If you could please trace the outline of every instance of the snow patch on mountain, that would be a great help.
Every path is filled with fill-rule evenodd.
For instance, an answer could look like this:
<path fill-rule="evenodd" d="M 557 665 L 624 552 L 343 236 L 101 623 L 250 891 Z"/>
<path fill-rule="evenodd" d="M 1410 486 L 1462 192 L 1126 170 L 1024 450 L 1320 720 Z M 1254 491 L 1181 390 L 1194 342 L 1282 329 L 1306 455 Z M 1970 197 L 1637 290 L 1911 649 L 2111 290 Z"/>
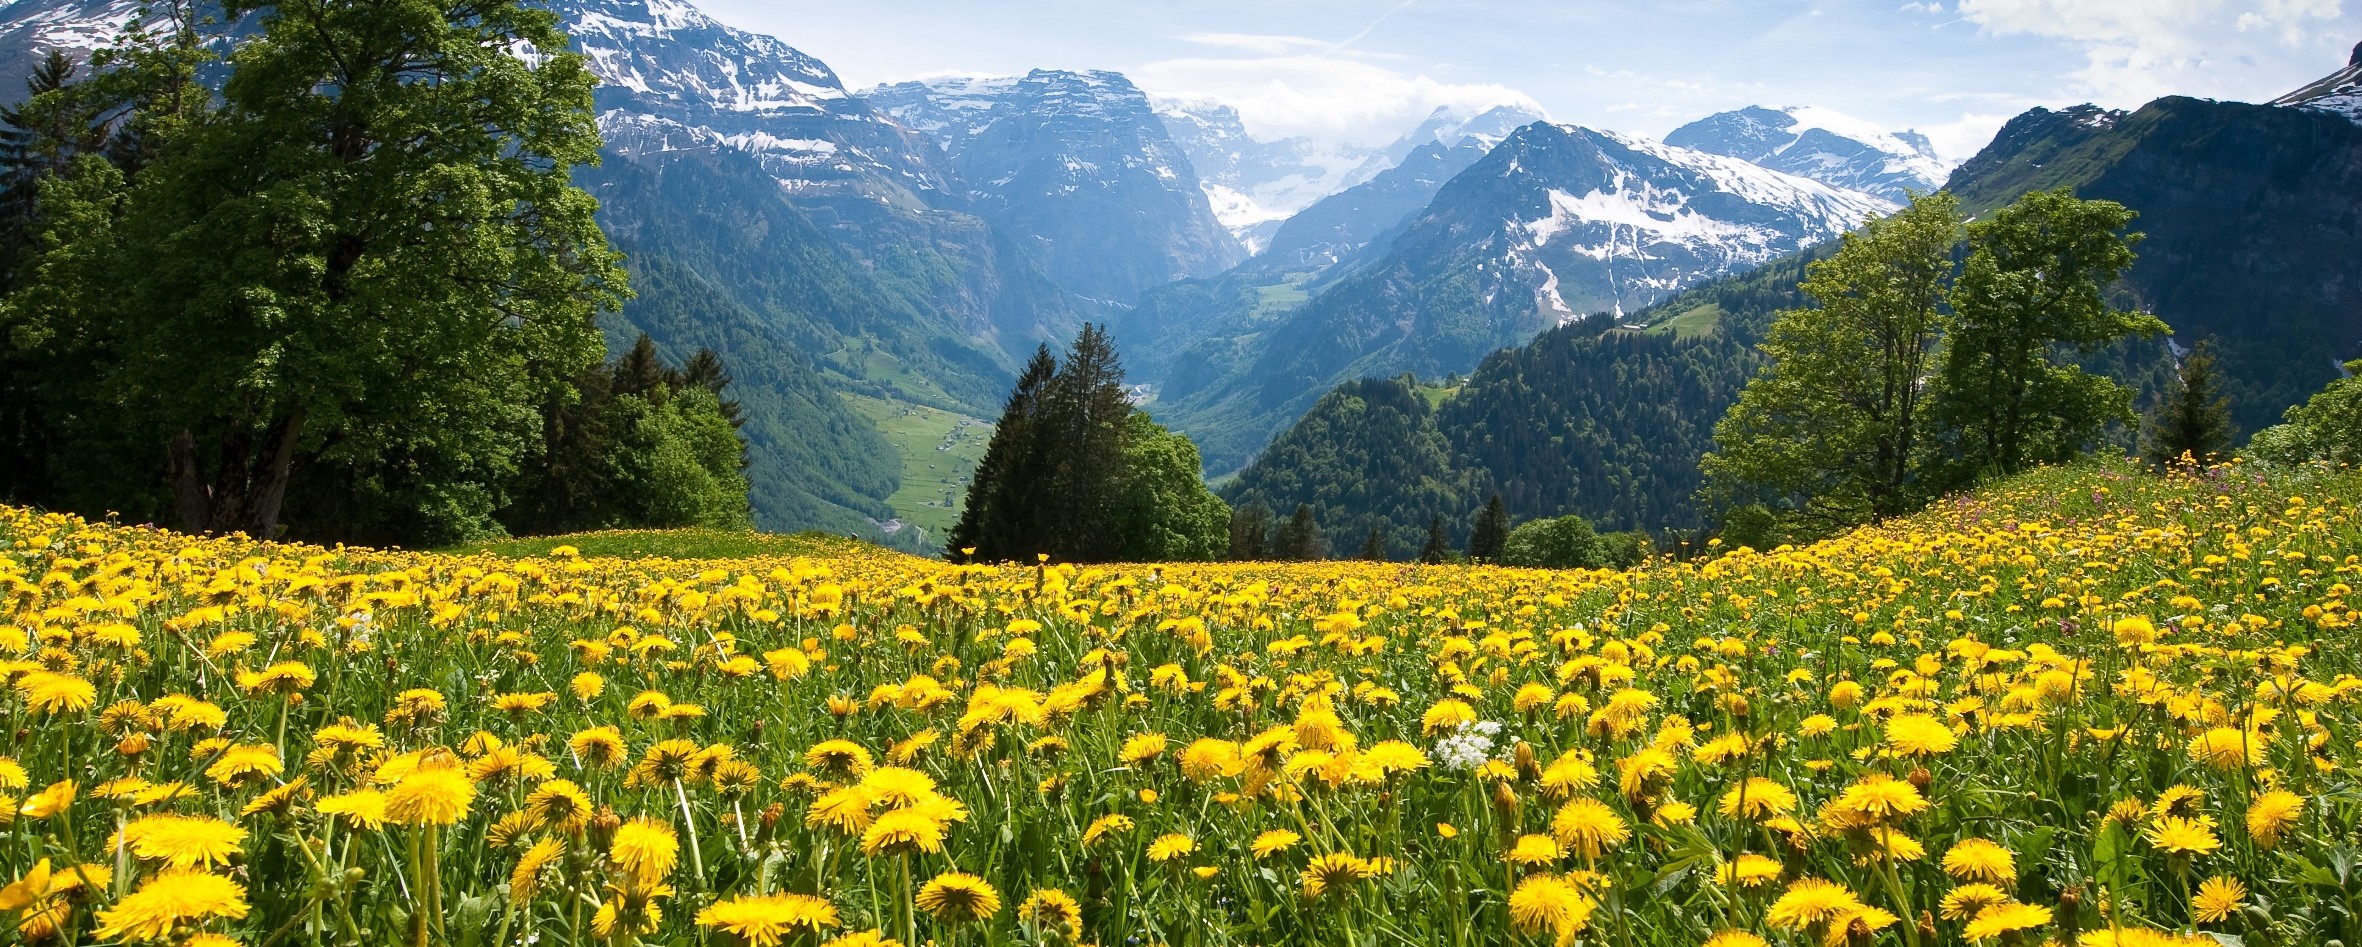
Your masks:
<path fill-rule="evenodd" d="M 1017 77 L 945 76 L 875 87 L 859 96 L 883 116 L 932 140 L 977 213 L 1012 233 L 1025 235 L 1050 276 L 1070 291 L 1090 298 L 1128 302 L 1149 286 L 1219 271 L 1246 255 L 1216 214 L 1217 203 L 1145 94 L 1120 73 L 1036 70 Z M 1230 214 L 1251 214 L 1251 199 L 1229 199 Z"/>
<path fill-rule="evenodd" d="M 1198 174 L 1216 218 L 1252 251 L 1259 251 L 1279 224 L 1307 207 L 1350 186 L 1350 176 L 1378 153 L 1375 149 L 1339 143 L 1325 143 L 1302 137 L 1263 140 L 1249 133 L 1234 107 L 1210 100 L 1155 99 L 1156 111 L 1172 138 L 1184 150 Z"/>
<path fill-rule="evenodd" d="M 1915 131 L 1896 132 L 1828 108 L 1795 105 L 1779 109 L 1753 107 L 1712 115 L 1674 130 L 1664 141 L 1675 146 L 1744 160 L 1771 169 L 1901 202 L 1911 193 L 1938 190 L 1949 174 L 1949 165 L 1936 155 L 1932 142 Z"/>
<path fill-rule="evenodd" d="M 2296 107 L 2339 114 L 2362 125 L 2362 44 L 2357 44 L 2347 67 L 2271 102 L 2275 105 Z"/>
<path fill-rule="evenodd" d="M 1538 312 L 1564 319 L 1596 310 L 1633 311 L 1701 280 L 1742 269 L 1835 237 L 1899 205 L 1883 198 L 1768 169 L 1739 159 L 1671 146 L 1651 139 L 1573 126 L 1544 126 L 1523 130 L 1486 160 L 1470 168 L 1443 191 L 1417 227 L 1430 235 L 1501 234 L 1500 260 L 1534 291 Z"/>

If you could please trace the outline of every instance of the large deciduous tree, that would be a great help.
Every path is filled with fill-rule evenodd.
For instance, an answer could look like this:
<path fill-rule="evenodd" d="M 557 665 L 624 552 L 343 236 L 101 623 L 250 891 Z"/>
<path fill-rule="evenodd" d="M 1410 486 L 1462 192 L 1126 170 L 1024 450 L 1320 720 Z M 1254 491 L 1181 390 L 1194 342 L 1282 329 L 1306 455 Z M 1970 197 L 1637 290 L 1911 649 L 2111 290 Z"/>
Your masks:
<path fill-rule="evenodd" d="M 1726 499 L 1760 496 L 1796 506 L 1802 515 L 1833 527 L 1900 512 L 1909 506 L 1915 484 L 1924 378 L 1942 328 L 1946 281 L 1960 232 L 1957 200 L 1943 193 L 1916 197 L 1909 207 L 1846 236 L 1835 254 L 1811 264 L 1801 288 L 1819 306 L 1779 313 L 1761 347 L 1770 360 L 1715 429 L 1716 448 L 1702 463 L 1711 490 Z"/>
<path fill-rule="evenodd" d="M 110 56 L 120 87 L 141 90 L 140 115 L 125 123 L 142 158 L 106 167 L 84 155 L 62 186 L 43 188 L 28 283 L 8 304 L 10 327 L 47 335 L 61 369 L 76 377 L 47 391 L 85 449 L 73 462 L 130 483 L 145 466 L 171 519 L 189 530 L 277 534 L 290 496 L 301 496 L 305 531 L 430 541 L 487 527 L 508 479 L 537 444 L 539 405 L 602 354 L 594 316 L 619 304 L 623 275 L 593 219 L 594 201 L 569 181 L 570 169 L 596 159 L 590 76 L 546 8 L 519 0 L 231 0 L 223 13 L 259 31 L 236 46 L 217 99 L 188 81 L 193 28 L 186 23 Z"/>
<path fill-rule="evenodd" d="M 2084 373 L 2070 358 L 2135 335 L 2163 334 L 2168 328 L 2153 315 L 2115 308 L 2106 293 L 2133 264 L 2140 235 L 2125 230 L 2137 214 L 2115 202 L 2077 199 L 2065 189 L 2032 192 L 1969 228 L 1970 254 L 1947 297 L 1953 314 L 1947 326 L 1933 403 L 1941 483 L 1947 487 L 1965 486 L 1982 477 L 2011 475 L 2038 465 L 2065 461 L 2091 446 L 2111 423 L 2132 422 L 2132 390 L 2108 378 Z"/>

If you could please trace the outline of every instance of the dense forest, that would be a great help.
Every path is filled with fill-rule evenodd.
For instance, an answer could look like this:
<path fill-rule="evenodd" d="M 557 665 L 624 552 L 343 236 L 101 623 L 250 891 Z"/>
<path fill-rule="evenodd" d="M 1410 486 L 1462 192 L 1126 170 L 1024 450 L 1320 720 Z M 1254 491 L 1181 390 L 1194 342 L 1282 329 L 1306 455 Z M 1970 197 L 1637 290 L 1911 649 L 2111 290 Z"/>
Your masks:
<path fill-rule="evenodd" d="M 1747 346 L 1716 332 L 1692 338 L 1622 329 L 1603 313 L 1544 333 L 1528 345 L 1496 352 L 1457 387 L 1423 386 L 1410 376 L 1350 382 L 1333 390 L 1221 491 L 1235 507 L 1257 505 L 1282 512 L 1309 503 L 1323 528 L 1351 542 L 1377 531 L 1391 558 L 1407 558 L 1422 549 L 1430 521 L 1440 516 L 1454 546 L 1465 542 L 1481 508 L 1495 492 L 1518 519 L 1577 514 L 1609 530 L 1697 529 L 1706 521 L 1696 501 L 1698 460 L 1710 446 L 1711 425 L 1729 408 L 1760 362 Z"/>

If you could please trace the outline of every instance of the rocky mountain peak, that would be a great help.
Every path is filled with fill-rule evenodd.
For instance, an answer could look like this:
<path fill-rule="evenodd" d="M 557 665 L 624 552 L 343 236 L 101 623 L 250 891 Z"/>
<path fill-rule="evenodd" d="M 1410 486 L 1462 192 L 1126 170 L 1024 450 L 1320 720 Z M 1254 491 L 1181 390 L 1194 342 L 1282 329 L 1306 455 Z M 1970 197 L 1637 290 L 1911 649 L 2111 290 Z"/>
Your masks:
<path fill-rule="evenodd" d="M 1127 305 L 1144 289 L 1178 279 L 1216 273 L 1246 256 L 1236 239 L 1217 221 L 1190 160 L 1144 93 L 1118 72 L 1036 70 L 1016 77 L 951 77 L 893 84 L 865 91 L 860 97 L 890 119 L 935 141 L 977 213 L 1020 239 L 1053 280 L 1080 296 Z"/>

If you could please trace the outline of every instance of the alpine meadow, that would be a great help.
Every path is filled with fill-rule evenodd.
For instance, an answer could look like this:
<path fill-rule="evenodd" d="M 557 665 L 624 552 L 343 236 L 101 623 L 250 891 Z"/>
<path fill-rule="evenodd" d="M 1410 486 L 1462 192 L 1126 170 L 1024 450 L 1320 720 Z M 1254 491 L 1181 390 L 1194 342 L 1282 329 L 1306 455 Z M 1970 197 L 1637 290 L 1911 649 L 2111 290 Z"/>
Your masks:
<path fill-rule="evenodd" d="M 2362 15 L 2338 4 L 1951 0 L 1893 5 L 1407 2 L 858 4 L 716 0 L 0 0 L 0 947 L 2356 947 L 2362 929 L 2362 44 Z"/>

